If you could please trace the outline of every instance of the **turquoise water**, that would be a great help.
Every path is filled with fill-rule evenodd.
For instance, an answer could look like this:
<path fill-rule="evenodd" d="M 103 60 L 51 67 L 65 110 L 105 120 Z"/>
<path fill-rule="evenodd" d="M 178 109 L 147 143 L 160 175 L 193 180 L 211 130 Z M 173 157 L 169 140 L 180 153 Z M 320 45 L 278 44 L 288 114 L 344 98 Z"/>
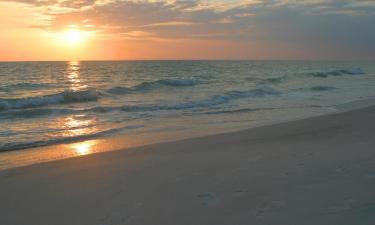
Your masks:
<path fill-rule="evenodd" d="M 166 135 L 192 136 L 195 132 L 216 133 L 298 118 L 329 113 L 337 110 L 336 106 L 348 102 L 375 96 L 375 63 L 365 62 L 315 62 L 293 61 L 104 61 L 86 61 L 83 62 L 0 62 L 0 151 L 5 151 L 77 141 L 120 134 L 151 134 L 162 132 Z"/>

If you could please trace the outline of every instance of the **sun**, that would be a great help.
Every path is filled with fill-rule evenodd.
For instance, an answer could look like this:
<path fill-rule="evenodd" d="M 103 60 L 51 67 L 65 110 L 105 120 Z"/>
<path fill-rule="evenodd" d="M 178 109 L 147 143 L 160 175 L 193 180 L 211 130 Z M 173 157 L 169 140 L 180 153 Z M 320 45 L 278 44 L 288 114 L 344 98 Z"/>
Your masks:
<path fill-rule="evenodd" d="M 51 33 L 51 36 L 52 34 L 55 40 L 55 44 L 61 47 L 76 51 L 79 49 L 89 45 L 93 37 L 95 37 L 95 32 L 90 30 L 80 29 L 80 27 L 74 25 L 70 25 L 65 29 L 55 33 Z"/>
<path fill-rule="evenodd" d="M 81 43 L 83 39 L 83 37 L 82 33 L 78 30 L 71 30 L 66 32 L 65 33 L 65 39 L 68 44 L 73 44 L 73 45 Z"/>

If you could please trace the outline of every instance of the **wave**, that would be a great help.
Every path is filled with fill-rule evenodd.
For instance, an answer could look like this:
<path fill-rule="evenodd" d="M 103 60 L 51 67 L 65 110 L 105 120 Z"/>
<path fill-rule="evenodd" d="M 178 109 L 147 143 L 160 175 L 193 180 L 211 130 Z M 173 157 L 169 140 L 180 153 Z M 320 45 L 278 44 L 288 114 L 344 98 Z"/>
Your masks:
<path fill-rule="evenodd" d="M 307 75 L 315 77 L 324 78 L 326 78 L 330 76 L 334 76 L 351 75 L 361 75 L 366 73 L 359 68 L 356 68 L 352 69 L 342 69 L 319 72 L 315 72 L 309 73 Z"/>
<path fill-rule="evenodd" d="M 310 90 L 315 91 L 329 91 L 338 89 L 339 88 L 328 86 L 313 86 L 315 87 L 311 87 Z"/>
<path fill-rule="evenodd" d="M 113 106 L 98 106 L 90 108 L 84 109 L 84 111 L 88 111 L 101 112 L 103 113 L 112 111 L 117 110 L 128 112 L 144 112 L 148 111 L 171 110 L 179 110 L 195 108 L 201 108 L 213 106 L 228 103 L 231 101 L 243 98 L 254 97 L 262 97 L 268 95 L 279 95 L 282 93 L 270 87 L 266 87 L 262 88 L 254 89 L 246 91 L 229 91 L 219 95 L 215 95 L 206 99 L 199 100 L 188 102 L 177 103 L 157 104 L 145 104 L 135 105 Z"/>
<path fill-rule="evenodd" d="M 7 91 L 14 89 L 20 89 L 29 90 L 38 89 L 46 87 L 50 87 L 52 86 L 47 84 L 33 83 L 15 83 L 17 84 L 12 84 L 4 85 L 0 86 L 0 90 Z"/>
<path fill-rule="evenodd" d="M 164 79 L 153 82 L 149 82 L 148 84 L 152 84 L 151 85 L 155 83 L 158 84 L 160 84 L 168 86 L 175 86 L 179 87 L 186 86 L 192 86 L 197 84 L 198 82 L 196 80 L 186 79 L 175 79 L 177 80 L 171 79 Z M 147 84 L 145 82 L 144 85 Z"/>
<path fill-rule="evenodd" d="M 260 111 L 273 110 L 276 108 L 241 108 L 243 109 L 228 110 L 224 110 L 212 111 L 201 113 L 204 114 L 210 115 L 223 114 L 229 114 L 242 113 L 251 112 Z"/>
<path fill-rule="evenodd" d="M 125 94 L 133 92 L 132 88 L 123 87 L 119 86 L 115 87 L 114 87 L 106 90 L 107 93 L 114 94 Z"/>
<path fill-rule="evenodd" d="M 46 140 L 29 141 L 19 142 L 8 143 L 2 144 L 0 142 L 0 152 L 10 151 L 14 150 L 18 150 L 28 148 L 39 147 L 51 145 L 55 144 L 70 143 L 75 142 L 82 141 L 95 138 L 102 137 L 122 131 L 128 129 L 135 129 L 143 127 L 144 126 L 136 125 L 138 126 L 134 125 L 133 126 L 129 126 L 105 130 L 90 134 L 70 137 L 63 137 L 54 139 Z"/>
<path fill-rule="evenodd" d="M 250 77 L 246 78 L 247 81 L 260 83 L 261 84 L 277 84 L 282 83 L 285 79 L 284 75 L 279 77 L 262 78 Z"/>
<path fill-rule="evenodd" d="M 0 99 L 0 110 L 17 109 L 30 108 L 43 106 L 57 104 L 65 104 L 78 102 L 95 101 L 99 98 L 99 93 L 94 90 L 86 90 L 84 91 L 65 91 L 60 93 L 49 95 L 33 97 L 26 98 L 10 99 Z"/>
<path fill-rule="evenodd" d="M 30 108 L 32 109 L 13 110 L 2 112 L 0 110 L 0 117 L 1 119 L 20 118 L 33 118 L 39 116 L 44 116 L 53 113 L 53 110 L 46 108 Z"/>
<path fill-rule="evenodd" d="M 134 112 L 147 112 L 151 111 L 172 110 L 181 110 L 195 108 L 201 108 L 213 106 L 228 103 L 231 101 L 243 98 L 254 97 L 262 97 L 268 95 L 279 95 L 282 93 L 270 87 L 266 87 L 262 88 L 254 89 L 246 91 L 229 91 L 219 95 L 215 95 L 206 99 L 199 100 L 188 102 L 177 103 L 155 104 L 124 105 L 122 106 L 97 106 L 89 108 L 83 109 L 77 109 L 73 111 L 68 111 L 71 113 L 94 112 L 103 113 L 115 111 Z"/>
<path fill-rule="evenodd" d="M 184 87 L 197 85 L 199 82 L 195 80 L 189 79 L 160 79 L 162 80 L 158 80 L 149 82 L 143 82 L 139 84 L 132 87 L 124 87 L 118 86 L 109 89 L 105 91 L 112 94 L 124 94 L 136 92 L 140 91 L 144 91 L 148 90 L 155 89 L 162 87 Z"/>
<path fill-rule="evenodd" d="M 132 112 L 146 112 L 170 110 L 181 110 L 197 108 L 202 108 L 225 104 L 238 99 L 252 97 L 262 97 L 268 95 L 280 95 L 281 93 L 274 89 L 266 87 L 267 88 L 262 88 L 245 91 L 229 91 L 219 95 L 215 95 L 208 98 L 194 101 L 176 103 L 154 104 L 125 105 L 109 106 L 97 106 L 85 108 L 55 108 L 51 107 L 47 108 L 35 108 L 39 106 L 51 104 L 64 103 L 68 100 L 73 101 L 71 100 L 83 101 L 90 100 L 90 98 L 74 99 L 64 99 L 58 98 L 58 102 L 54 97 L 52 102 L 49 98 L 41 100 L 40 98 L 35 99 L 26 99 L 16 100 L 10 104 L 6 101 L 6 106 L 10 110 L 0 111 L 0 119 L 21 119 L 34 118 L 40 116 L 44 116 L 52 114 L 56 115 L 69 114 L 96 113 L 106 113 L 115 111 Z M 91 97 L 89 95 L 84 97 Z M 95 96 L 91 96 L 95 99 Z M 75 94 L 82 96 L 77 93 Z M 0 105 L 1 107 L 1 100 Z"/>
<path fill-rule="evenodd" d="M 254 97 L 262 97 L 268 95 L 280 95 L 281 93 L 275 89 L 269 88 L 261 88 L 259 89 L 255 89 L 247 91 L 229 91 L 223 94 L 213 96 L 207 99 L 200 100 L 189 102 L 180 103 L 174 104 L 156 105 L 152 104 L 148 105 L 143 105 L 125 106 L 121 107 L 121 110 L 126 111 L 134 112 L 135 111 L 146 111 L 169 110 L 181 110 L 195 108 L 201 108 L 214 106 L 228 103 L 231 101 L 243 98 Z"/>
<path fill-rule="evenodd" d="M 284 77 L 274 77 L 272 78 L 268 78 L 263 81 L 265 81 L 270 83 L 275 84 L 281 83 L 284 79 Z"/>

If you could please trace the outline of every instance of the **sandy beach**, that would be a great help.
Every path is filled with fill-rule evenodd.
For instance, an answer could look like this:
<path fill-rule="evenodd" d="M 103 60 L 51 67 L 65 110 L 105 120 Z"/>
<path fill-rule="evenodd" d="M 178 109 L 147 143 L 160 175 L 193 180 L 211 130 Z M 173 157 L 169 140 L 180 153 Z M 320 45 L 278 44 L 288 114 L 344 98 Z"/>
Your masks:
<path fill-rule="evenodd" d="M 0 225 L 111 225 L 242 225 L 247 224 L 282 225 L 371 225 L 375 224 L 375 122 L 375 106 L 343 113 L 312 118 L 231 133 L 197 138 L 175 142 L 152 145 L 125 150 L 102 153 L 7 170 L 0 172 Z"/>

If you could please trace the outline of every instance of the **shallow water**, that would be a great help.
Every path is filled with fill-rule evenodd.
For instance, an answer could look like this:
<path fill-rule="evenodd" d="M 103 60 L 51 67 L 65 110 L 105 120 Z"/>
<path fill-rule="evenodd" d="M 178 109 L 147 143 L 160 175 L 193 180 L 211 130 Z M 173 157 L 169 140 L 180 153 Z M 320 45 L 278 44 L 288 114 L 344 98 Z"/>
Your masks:
<path fill-rule="evenodd" d="M 199 133 L 209 134 L 256 126 L 269 123 L 334 112 L 337 105 L 375 96 L 375 65 L 369 62 L 315 62 L 293 61 L 109 61 L 103 62 L 93 61 L 83 62 L 0 62 L 0 151 L 5 151 L 70 142 L 82 141 L 121 134 L 130 136 L 145 135 L 151 136 L 162 133 L 164 137 L 189 137 Z"/>

